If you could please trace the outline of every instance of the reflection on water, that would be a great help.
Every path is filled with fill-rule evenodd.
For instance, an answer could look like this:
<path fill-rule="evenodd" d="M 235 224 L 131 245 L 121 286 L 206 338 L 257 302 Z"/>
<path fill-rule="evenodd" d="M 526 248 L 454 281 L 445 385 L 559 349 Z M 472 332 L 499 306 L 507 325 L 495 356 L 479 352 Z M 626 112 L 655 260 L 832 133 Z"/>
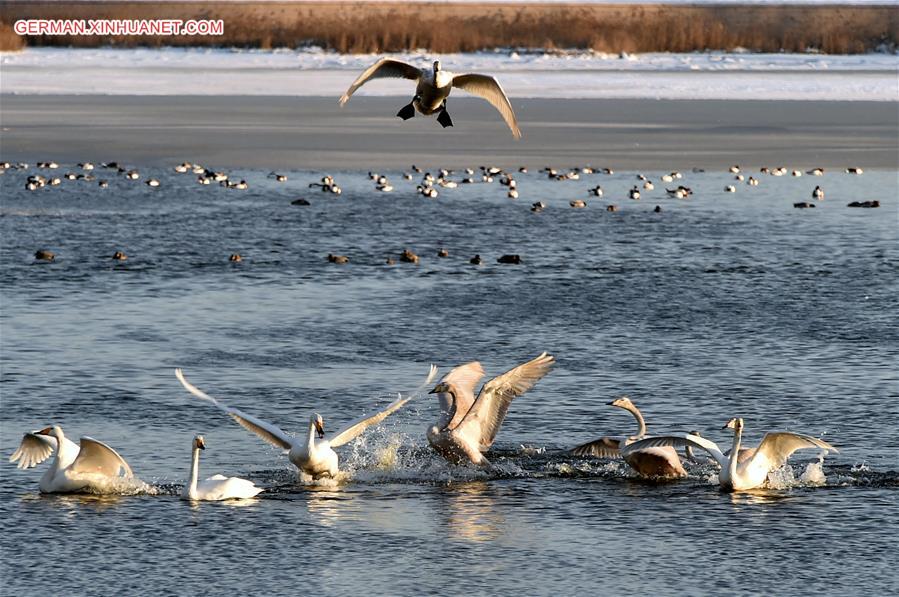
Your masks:
<path fill-rule="evenodd" d="M 497 507 L 491 484 L 486 481 L 471 481 L 451 484 L 440 491 L 441 504 L 446 507 L 441 513 L 441 521 L 444 533 L 449 537 L 474 542 L 485 542 L 495 540 L 502 536 L 505 530 L 505 517 Z"/>

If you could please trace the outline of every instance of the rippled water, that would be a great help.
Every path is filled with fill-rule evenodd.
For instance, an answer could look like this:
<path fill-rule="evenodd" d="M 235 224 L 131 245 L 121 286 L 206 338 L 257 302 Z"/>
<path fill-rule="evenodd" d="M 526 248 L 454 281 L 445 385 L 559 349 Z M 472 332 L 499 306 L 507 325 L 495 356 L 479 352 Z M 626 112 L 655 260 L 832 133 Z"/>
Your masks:
<path fill-rule="evenodd" d="M 247 191 L 198 186 L 194 176 L 147 168 L 136 182 L 99 170 L 109 189 L 79 180 L 29 193 L 23 186 L 32 169 L 0 175 L 2 287 L 2 454 L 11 454 L 24 431 L 58 422 L 73 438 L 89 434 L 116 447 L 153 491 L 135 496 L 40 496 L 36 487 L 46 464 L 28 472 L 2 465 L 3 594 L 383 593 L 404 594 L 888 593 L 897 590 L 895 539 L 899 528 L 899 464 L 897 172 L 775 178 L 762 175 L 760 186 L 722 192 L 733 176 L 723 172 L 686 173 L 680 182 L 696 191 L 690 200 L 668 199 L 659 172 L 646 172 L 657 187 L 637 202 L 625 198 L 636 172 L 582 176 L 580 181 L 555 182 L 534 171 L 517 176 L 522 198 L 510 201 L 499 184 L 461 185 L 432 200 L 415 195 L 414 184 L 389 171 L 396 192 L 379 195 L 364 172 L 333 172 L 345 192 L 338 198 L 306 187 L 324 173 L 293 171 L 282 185 L 258 171 L 232 172 L 250 183 Z M 494 451 L 495 474 L 450 466 L 430 452 L 423 432 L 437 418 L 433 397 L 424 395 L 340 453 L 348 478 L 336 485 L 302 486 L 285 458 L 182 389 L 171 371 L 180 365 L 195 384 L 223 400 L 298 433 L 315 409 L 332 429 L 419 384 L 432 361 L 444 368 L 477 358 L 494 375 L 544 350 L 558 356 L 557 369 L 511 407 Z M 605 403 L 625 392 L 645 411 L 651 431 L 696 429 L 722 443 L 730 436 L 719 428 L 730 416 L 744 416 L 750 442 L 775 428 L 821 435 L 841 450 L 820 463 L 814 452 L 799 452 L 766 490 L 732 495 L 719 492 L 713 467 L 695 464 L 684 481 L 660 484 L 637 480 L 621 463 L 568 457 L 562 450 L 603 434 L 629 432 L 631 416 Z M 187 474 L 191 437 L 201 431 L 207 438 L 201 473 L 240 474 L 267 488 L 252 502 L 187 504 L 176 498 Z M 818 183 L 828 195 L 815 209 L 793 209 Z M 383 263 L 406 247 L 422 255 L 419 265 Z M 881 209 L 848 209 L 848 201 L 880 199 Z M 36 263 L 32 255 L 40 247 L 58 254 L 54 263 Z M 495 264 L 503 253 L 520 253 L 522 266 Z M 347 254 L 352 262 L 342 266 L 326 262 L 327 253 Z M 585 194 L 596 183 L 605 187 L 605 200 Z M 590 203 L 583 211 L 567 207 L 577 197 Z M 141 183 L 149 175 L 163 181 L 155 190 Z M 535 215 L 528 205 L 540 199 L 548 209 Z M 129 254 L 126 263 L 109 259 L 117 249 Z M 480 268 L 467 263 L 474 253 L 486 258 Z M 307 197 L 312 206 L 290 206 L 296 197 Z"/>

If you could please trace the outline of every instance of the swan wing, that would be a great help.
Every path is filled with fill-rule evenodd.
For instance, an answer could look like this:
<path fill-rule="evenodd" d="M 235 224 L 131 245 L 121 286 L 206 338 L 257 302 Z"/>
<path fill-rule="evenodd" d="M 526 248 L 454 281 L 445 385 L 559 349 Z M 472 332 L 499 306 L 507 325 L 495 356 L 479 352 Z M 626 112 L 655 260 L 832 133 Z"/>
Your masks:
<path fill-rule="evenodd" d="M 513 136 L 517 139 L 521 139 L 521 133 L 509 99 L 497 80 L 491 76 L 476 74 L 464 74 L 453 77 L 452 85 L 474 95 L 478 96 L 487 101 L 497 109 L 512 132 Z"/>
<path fill-rule="evenodd" d="M 111 477 L 119 476 L 120 472 L 124 472 L 124 477 L 129 478 L 133 477 L 132 471 L 126 460 L 112 448 L 104 443 L 89 437 L 85 436 L 80 439 L 80 449 L 77 456 L 71 466 L 71 471 L 82 473 L 96 473 Z"/>
<path fill-rule="evenodd" d="M 277 426 L 236 409 L 221 403 L 187 381 L 181 369 L 177 368 L 174 373 L 185 389 L 198 398 L 212 403 L 223 412 L 229 415 L 235 422 L 273 446 L 289 451 L 292 446 L 292 438 Z"/>
<path fill-rule="evenodd" d="M 555 361 L 553 357 L 544 352 L 536 358 L 492 379 L 484 385 L 470 410 L 466 413 L 461 422 L 453 431 L 466 437 L 473 444 L 480 445 L 482 450 L 489 448 L 492 444 L 513 399 L 529 390 L 550 371 Z"/>
<path fill-rule="evenodd" d="M 838 450 L 825 441 L 804 434 L 788 432 L 768 432 L 752 456 L 752 460 L 759 458 L 765 458 L 770 464 L 771 469 L 777 469 L 784 465 L 792 454 L 799 449 L 810 448 L 817 448 L 827 451 L 839 452 Z"/>
<path fill-rule="evenodd" d="M 384 420 L 389 415 L 398 410 L 414 397 L 418 395 L 432 382 L 438 371 L 438 368 L 432 364 L 429 369 L 429 373 L 425 381 L 411 393 L 405 396 L 401 395 L 383 410 L 373 415 L 362 418 L 351 423 L 333 435 L 328 441 L 331 447 L 338 447 L 347 443 L 359 435 L 369 427 L 377 424 Z"/>
<path fill-rule="evenodd" d="M 448 424 L 439 427 L 455 428 L 471 408 L 475 401 L 475 387 L 485 374 L 484 369 L 478 361 L 473 361 L 454 368 L 443 378 L 443 382 L 453 385 L 455 390 L 455 403 L 450 397 L 448 393 L 442 393 L 438 395 L 442 412 L 453 413 Z"/>
<path fill-rule="evenodd" d="M 17 468 L 22 469 L 27 469 L 35 466 L 43 462 L 52 455 L 53 450 L 56 449 L 57 441 L 55 437 L 41 434 L 37 434 L 37 432 L 29 432 L 24 434 L 23 438 L 20 444 L 13 454 L 9 458 L 9 462 L 17 462 Z"/>
<path fill-rule="evenodd" d="M 728 459 L 720 450 L 714 442 L 703 437 L 689 434 L 684 434 L 680 435 L 673 435 L 649 437 L 628 444 L 621 449 L 621 455 L 625 457 L 630 454 L 647 448 L 656 447 L 669 446 L 677 448 L 689 445 L 694 447 L 703 449 L 711 455 L 721 467 L 725 467 L 728 463 Z"/>
<path fill-rule="evenodd" d="M 412 80 L 417 80 L 421 75 L 421 70 L 413 66 L 403 62 L 386 58 L 381 58 L 374 64 L 367 69 L 356 79 L 339 100 L 340 105 L 343 106 L 358 89 L 367 82 L 372 79 L 383 78 L 404 78 Z"/>
<path fill-rule="evenodd" d="M 621 438 L 610 437 L 606 436 L 593 441 L 582 444 L 570 450 L 570 453 L 576 456 L 591 456 L 601 458 L 620 458 L 620 449 Z"/>

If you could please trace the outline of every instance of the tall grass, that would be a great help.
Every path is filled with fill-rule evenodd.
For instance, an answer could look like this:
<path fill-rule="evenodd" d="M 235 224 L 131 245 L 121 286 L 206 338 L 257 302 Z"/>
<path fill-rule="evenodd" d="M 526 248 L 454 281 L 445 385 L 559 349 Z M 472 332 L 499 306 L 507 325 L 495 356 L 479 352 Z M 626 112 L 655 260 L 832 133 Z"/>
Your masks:
<path fill-rule="evenodd" d="M 857 53 L 869 51 L 883 44 L 894 47 L 899 39 L 899 13 L 894 6 L 785 6 L 541 5 L 488 4 L 482 5 L 371 3 L 152 3 L 103 2 L 95 3 L 31 2 L 0 5 L 0 18 L 8 24 L 19 18 L 79 18 L 146 19 L 151 18 L 224 19 L 225 35 L 218 37 L 28 37 L 28 45 L 117 46 L 229 46 L 263 48 L 294 48 L 312 44 L 346 53 L 372 53 L 423 48 L 435 52 L 452 52 L 511 47 L 542 48 L 576 48 L 615 52 L 726 50 L 741 47 L 756 51 L 804 51 L 811 48 L 830 53 Z M 0 44 L 18 44 L 0 27 Z"/>

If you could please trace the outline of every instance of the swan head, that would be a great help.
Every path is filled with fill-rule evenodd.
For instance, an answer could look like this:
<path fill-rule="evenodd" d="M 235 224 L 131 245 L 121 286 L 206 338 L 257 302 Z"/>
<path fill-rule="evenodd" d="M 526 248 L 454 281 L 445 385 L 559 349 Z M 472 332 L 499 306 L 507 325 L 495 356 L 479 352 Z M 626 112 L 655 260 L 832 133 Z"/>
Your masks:
<path fill-rule="evenodd" d="M 427 392 L 430 394 L 445 393 L 450 393 L 451 389 L 449 385 L 445 382 L 439 382 L 431 391 Z"/>
<path fill-rule="evenodd" d="M 634 407 L 628 395 L 623 395 L 608 403 L 608 405 L 626 409 Z"/>
<path fill-rule="evenodd" d="M 314 426 L 317 432 L 319 438 L 325 438 L 325 433 L 323 419 L 320 414 L 316 413 L 310 417 L 310 421 Z"/>
<path fill-rule="evenodd" d="M 193 447 L 196 449 L 205 450 L 205 438 L 201 435 L 195 435 L 193 442 Z"/>
<path fill-rule="evenodd" d="M 54 437 L 58 439 L 63 436 L 63 433 L 61 427 L 57 425 L 52 425 L 54 426 L 49 426 L 35 433 L 39 435 L 44 435 Z"/>
<path fill-rule="evenodd" d="M 722 429 L 726 429 L 728 428 L 733 429 L 736 431 L 741 431 L 744 425 L 742 418 L 732 418 L 726 423 Z"/>
<path fill-rule="evenodd" d="M 440 62 L 439 60 L 435 60 L 433 64 L 433 68 L 435 73 L 439 72 L 441 67 Z"/>

